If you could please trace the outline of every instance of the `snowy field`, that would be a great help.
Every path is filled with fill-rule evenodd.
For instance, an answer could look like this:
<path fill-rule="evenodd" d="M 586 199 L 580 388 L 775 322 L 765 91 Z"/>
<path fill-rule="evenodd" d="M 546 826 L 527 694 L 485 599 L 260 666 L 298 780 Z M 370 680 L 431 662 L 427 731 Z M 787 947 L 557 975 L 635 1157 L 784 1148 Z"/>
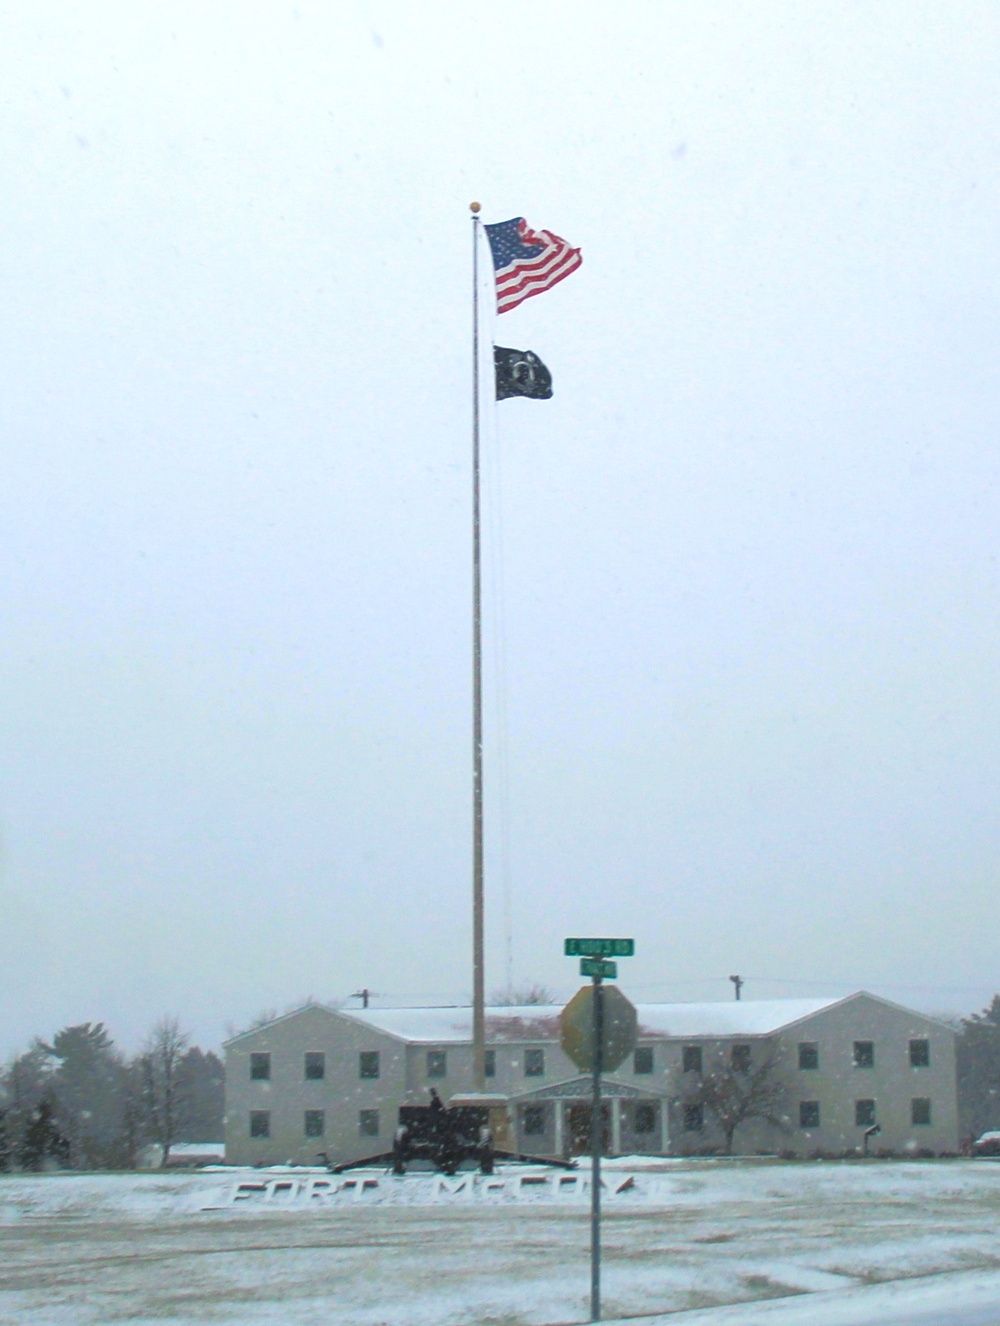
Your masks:
<path fill-rule="evenodd" d="M 221 1171 L 181 1174 L 7 1176 L 0 1180 L 0 1322 L 39 1326 L 116 1323 L 245 1323 L 250 1326 L 565 1326 L 587 1320 L 589 1299 L 588 1176 L 585 1168 L 569 1182 L 510 1166 L 493 1183 L 411 1174 L 399 1180 L 375 1170 L 334 1177 L 319 1171 Z M 785 1326 L 851 1326 L 874 1323 L 1000 1323 L 1000 1164 L 985 1161 L 828 1163 L 632 1160 L 606 1166 L 604 1319 Z"/>

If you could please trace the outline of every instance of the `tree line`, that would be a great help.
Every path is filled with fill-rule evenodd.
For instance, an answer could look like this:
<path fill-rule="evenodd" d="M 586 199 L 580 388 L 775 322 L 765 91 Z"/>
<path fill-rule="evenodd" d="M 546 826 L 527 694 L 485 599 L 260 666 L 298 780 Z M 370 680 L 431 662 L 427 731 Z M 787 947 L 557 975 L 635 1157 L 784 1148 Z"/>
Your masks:
<path fill-rule="evenodd" d="M 39 1170 L 54 1166 L 83 1170 L 136 1168 L 141 1151 L 153 1143 L 159 1148 L 161 1166 L 168 1163 L 171 1147 L 180 1142 L 216 1142 L 224 1136 L 224 1068 L 217 1054 L 194 1047 L 176 1018 L 164 1017 L 153 1027 L 139 1053 L 129 1056 L 119 1050 L 102 1022 L 68 1026 L 57 1032 L 49 1043 L 37 1037 L 25 1052 L 14 1055 L 0 1070 L 0 1171 Z"/>

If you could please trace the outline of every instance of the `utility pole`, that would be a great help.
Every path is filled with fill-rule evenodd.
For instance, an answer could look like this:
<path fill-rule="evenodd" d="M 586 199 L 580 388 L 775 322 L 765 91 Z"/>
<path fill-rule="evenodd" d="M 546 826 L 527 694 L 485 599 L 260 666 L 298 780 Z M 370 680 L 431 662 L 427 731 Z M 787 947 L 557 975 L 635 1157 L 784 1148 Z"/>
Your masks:
<path fill-rule="evenodd" d="M 735 999 L 740 1002 L 741 996 L 741 989 L 745 983 L 739 974 L 735 975 L 730 975 L 729 980 L 733 983 L 735 991 Z"/>
<path fill-rule="evenodd" d="M 362 1005 L 364 1009 L 368 1009 L 370 997 L 374 997 L 376 992 L 371 991 L 366 987 L 354 993 L 349 997 L 354 998 L 358 998 L 362 1000 Z"/>

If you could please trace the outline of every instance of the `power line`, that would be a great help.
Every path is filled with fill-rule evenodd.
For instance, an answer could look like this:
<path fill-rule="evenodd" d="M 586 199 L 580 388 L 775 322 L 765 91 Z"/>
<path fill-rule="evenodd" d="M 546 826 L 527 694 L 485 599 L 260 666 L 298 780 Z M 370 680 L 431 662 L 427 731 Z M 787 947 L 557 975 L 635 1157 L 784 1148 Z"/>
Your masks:
<path fill-rule="evenodd" d="M 904 983 L 877 981 L 862 982 L 840 978 L 797 978 L 750 975 L 741 978 L 744 984 L 751 982 L 763 984 L 852 992 L 866 988 L 915 992 L 929 994 L 956 994 L 969 995 L 976 991 L 985 991 L 1000 987 L 1000 978 L 995 982 L 984 981 L 961 984 L 921 983 Z M 467 990 L 447 991 L 387 991 L 376 996 L 385 1008 L 389 1001 L 405 1001 L 415 1007 L 428 1003 L 443 1007 L 467 1007 L 470 1001 Z M 667 981 L 643 982 L 625 982 L 625 990 L 635 992 L 692 990 L 709 986 L 719 987 L 720 991 L 731 981 L 729 975 L 719 975 Z M 559 985 L 550 987 L 557 997 L 568 996 L 575 990 L 575 986 Z"/>
<path fill-rule="evenodd" d="M 912 983 L 887 982 L 880 980 L 861 982 L 855 980 L 835 979 L 820 980 L 795 978 L 782 978 L 753 975 L 744 979 L 765 983 L 783 985 L 796 985 L 814 987 L 849 986 L 853 989 L 862 988 L 867 984 L 874 985 L 882 989 L 910 990 L 915 991 L 935 991 L 959 993 L 989 986 L 989 981 L 978 982 L 974 981 L 958 984 Z"/>

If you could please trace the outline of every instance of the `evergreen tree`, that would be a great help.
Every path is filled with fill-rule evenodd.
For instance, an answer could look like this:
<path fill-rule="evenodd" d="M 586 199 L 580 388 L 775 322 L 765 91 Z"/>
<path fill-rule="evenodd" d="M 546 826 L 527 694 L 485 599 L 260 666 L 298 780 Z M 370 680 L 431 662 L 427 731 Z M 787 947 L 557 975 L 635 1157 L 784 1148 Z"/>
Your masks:
<path fill-rule="evenodd" d="M 956 1046 L 956 1060 L 960 1132 L 963 1137 L 977 1137 L 988 1130 L 1000 1130 L 1000 994 L 997 994 L 983 1012 L 962 1020 Z"/>
<path fill-rule="evenodd" d="M 26 1052 L 13 1056 L 0 1072 L 0 1104 L 5 1112 L 5 1131 L 10 1165 L 17 1164 L 25 1141 L 25 1136 L 35 1110 L 44 1097 L 51 1094 L 51 1061 L 42 1042 L 36 1038 Z"/>
<path fill-rule="evenodd" d="M 62 1029 L 45 1048 L 57 1065 L 52 1075 L 51 1086 L 58 1101 L 60 1122 L 68 1142 L 72 1167 L 79 1169 L 115 1167 L 123 1163 L 121 1140 L 122 1129 L 124 1064 L 103 1024 L 89 1022 Z"/>
<path fill-rule="evenodd" d="M 185 1103 L 182 1140 L 190 1142 L 219 1142 L 224 1137 L 224 1067 L 218 1056 L 211 1051 L 205 1052 L 193 1046 L 180 1059 L 177 1072 L 178 1095 Z"/>
<path fill-rule="evenodd" d="M 46 1097 L 40 1101 L 32 1111 L 25 1129 L 18 1156 L 22 1169 L 39 1171 L 51 1163 L 65 1165 L 69 1158 L 69 1142 L 59 1127 L 52 1101 Z"/>

